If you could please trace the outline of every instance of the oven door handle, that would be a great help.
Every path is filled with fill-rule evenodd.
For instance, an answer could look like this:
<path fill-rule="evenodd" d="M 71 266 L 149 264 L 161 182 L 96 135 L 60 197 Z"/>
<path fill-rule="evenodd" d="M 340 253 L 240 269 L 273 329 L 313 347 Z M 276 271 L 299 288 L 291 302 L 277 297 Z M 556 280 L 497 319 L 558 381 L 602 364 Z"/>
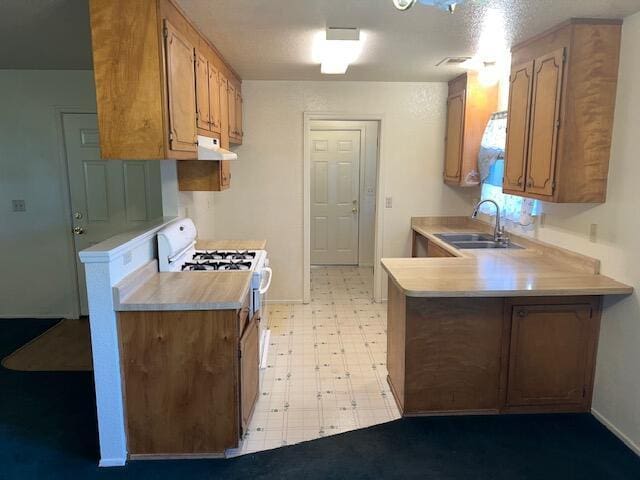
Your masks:
<path fill-rule="evenodd" d="M 273 274 L 272 269 L 269 267 L 264 267 L 263 271 L 268 272 L 268 279 L 266 284 L 263 288 L 262 284 L 259 289 L 259 294 L 265 294 L 268 290 L 270 286 Z"/>

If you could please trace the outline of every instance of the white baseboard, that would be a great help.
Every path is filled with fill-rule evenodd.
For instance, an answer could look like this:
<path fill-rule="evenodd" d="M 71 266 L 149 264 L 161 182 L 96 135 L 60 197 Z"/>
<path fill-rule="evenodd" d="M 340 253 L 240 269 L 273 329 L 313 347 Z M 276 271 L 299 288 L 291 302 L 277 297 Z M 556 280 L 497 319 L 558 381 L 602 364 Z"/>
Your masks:
<path fill-rule="evenodd" d="M 98 465 L 100 467 L 115 467 L 124 466 L 126 463 L 126 457 L 121 457 L 123 458 L 101 458 Z"/>
<path fill-rule="evenodd" d="M 594 417 L 624 443 L 637 455 L 640 456 L 640 446 L 635 443 L 625 434 L 620 430 L 611 422 L 599 412 L 592 408 L 591 411 Z"/>

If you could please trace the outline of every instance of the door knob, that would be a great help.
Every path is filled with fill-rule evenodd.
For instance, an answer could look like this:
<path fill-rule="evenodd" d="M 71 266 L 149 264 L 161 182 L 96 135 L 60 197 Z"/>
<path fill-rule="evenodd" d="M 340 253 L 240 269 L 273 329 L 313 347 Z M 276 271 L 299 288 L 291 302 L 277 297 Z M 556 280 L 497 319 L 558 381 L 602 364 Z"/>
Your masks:
<path fill-rule="evenodd" d="M 84 234 L 84 230 L 83 228 L 79 226 L 74 226 L 72 230 L 75 235 L 80 235 Z"/>
<path fill-rule="evenodd" d="M 78 211 L 73 214 L 75 215 L 73 215 L 75 219 L 81 219 L 83 218 L 83 214 L 80 212 Z"/>
<path fill-rule="evenodd" d="M 352 213 L 356 213 L 358 212 L 358 208 L 357 207 L 353 207 L 352 209 Z"/>

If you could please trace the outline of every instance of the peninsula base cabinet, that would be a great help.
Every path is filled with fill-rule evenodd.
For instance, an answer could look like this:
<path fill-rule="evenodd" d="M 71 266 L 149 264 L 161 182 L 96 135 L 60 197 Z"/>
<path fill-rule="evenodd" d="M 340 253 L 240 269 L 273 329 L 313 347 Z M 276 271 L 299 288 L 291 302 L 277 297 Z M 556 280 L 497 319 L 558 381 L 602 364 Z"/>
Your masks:
<path fill-rule="evenodd" d="M 258 352 L 258 316 L 248 319 L 248 307 L 238 310 L 191 311 L 158 311 L 120 312 L 118 318 L 128 451 L 131 459 L 222 457 L 227 449 L 236 448 L 251 418 L 258 394 L 259 369 Z"/>
<path fill-rule="evenodd" d="M 601 297 L 451 298 L 426 298 L 406 297 L 390 280 L 389 286 L 387 365 L 389 374 L 388 380 L 401 413 L 406 416 L 458 413 L 586 412 L 590 410 L 601 309 Z"/>

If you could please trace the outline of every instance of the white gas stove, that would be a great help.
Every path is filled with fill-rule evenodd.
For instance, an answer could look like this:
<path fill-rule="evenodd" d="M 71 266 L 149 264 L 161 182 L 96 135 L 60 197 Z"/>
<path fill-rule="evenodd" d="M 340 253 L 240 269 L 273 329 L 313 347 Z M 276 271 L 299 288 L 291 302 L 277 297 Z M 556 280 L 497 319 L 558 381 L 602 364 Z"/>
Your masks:
<path fill-rule="evenodd" d="M 251 317 L 258 311 L 260 316 L 260 350 L 261 368 L 266 368 L 266 361 L 270 332 L 266 327 L 268 322 L 266 305 L 266 295 L 271 283 L 272 272 L 266 250 L 200 250 L 195 248 L 197 236 L 197 229 L 191 219 L 187 218 L 175 221 L 157 233 L 159 270 L 163 272 L 175 272 L 194 273 L 212 271 L 224 272 L 239 271 L 252 271 L 251 285 L 250 312 Z"/>

